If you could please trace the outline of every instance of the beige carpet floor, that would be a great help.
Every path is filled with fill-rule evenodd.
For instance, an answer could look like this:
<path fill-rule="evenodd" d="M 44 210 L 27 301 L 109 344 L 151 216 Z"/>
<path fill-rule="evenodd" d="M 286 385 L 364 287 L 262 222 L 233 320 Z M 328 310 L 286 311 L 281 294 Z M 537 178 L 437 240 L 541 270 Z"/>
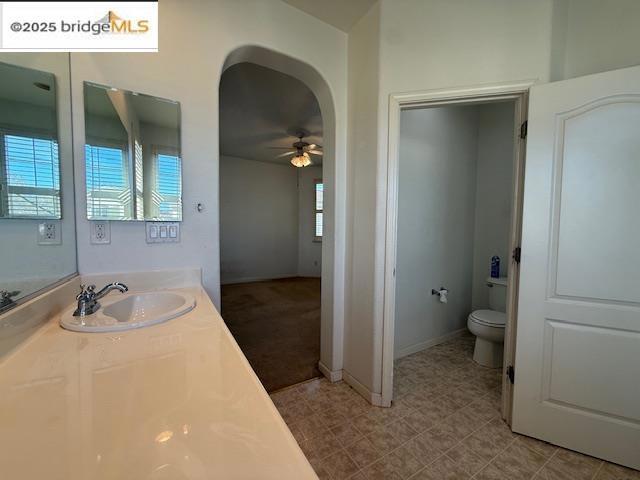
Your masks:
<path fill-rule="evenodd" d="M 222 317 L 267 391 L 271 392 L 319 376 L 317 365 L 320 355 L 320 278 L 288 278 L 276 280 L 222 286 Z"/>

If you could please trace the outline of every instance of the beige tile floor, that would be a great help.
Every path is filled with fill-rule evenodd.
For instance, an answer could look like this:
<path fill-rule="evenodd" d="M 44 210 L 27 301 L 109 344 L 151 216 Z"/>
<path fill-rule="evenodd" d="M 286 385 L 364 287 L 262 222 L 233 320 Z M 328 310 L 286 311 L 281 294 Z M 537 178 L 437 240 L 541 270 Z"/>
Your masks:
<path fill-rule="evenodd" d="M 373 408 L 344 382 L 332 384 L 325 379 L 316 379 L 272 394 L 272 399 L 321 479 L 342 480 L 386 479 L 437 480 L 447 479 L 510 480 L 528 479 L 543 480 L 640 480 L 640 473 L 513 433 L 501 419 L 499 412 L 501 372 L 480 367 L 471 360 L 474 337 L 467 335 L 401 359 L 395 365 L 395 401 L 391 408 Z"/>

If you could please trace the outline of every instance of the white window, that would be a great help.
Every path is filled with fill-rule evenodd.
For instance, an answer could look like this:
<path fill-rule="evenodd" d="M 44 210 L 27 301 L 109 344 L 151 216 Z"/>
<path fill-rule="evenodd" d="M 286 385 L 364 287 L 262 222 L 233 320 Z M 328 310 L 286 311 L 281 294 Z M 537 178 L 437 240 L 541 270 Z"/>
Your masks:
<path fill-rule="evenodd" d="M 166 147 L 155 147 L 154 156 L 154 175 L 153 204 L 154 210 L 152 214 L 154 219 L 164 221 L 181 221 L 182 206 L 181 161 L 176 150 Z"/>
<path fill-rule="evenodd" d="M 34 137 L 32 133 L 24 135 L 0 130 L 0 216 L 17 217 L 61 218 L 59 164 L 58 145 L 56 140 L 45 137 Z"/>
<path fill-rule="evenodd" d="M 89 219 L 132 219 L 133 209 L 130 175 L 130 170 L 125 146 L 109 145 L 92 145 L 86 144 L 85 149 L 86 181 L 87 193 L 87 213 Z"/>
<path fill-rule="evenodd" d="M 314 191 L 315 199 L 314 203 L 315 211 L 314 210 L 315 218 L 315 224 L 314 241 L 322 241 L 323 231 L 323 183 L 322 179 L 315 179 L 314 182 Z"/>
<path fill-rule="evenodd" d="M 134 141 L 134 167 L 135 189 L 135 195 L 134 199 L 135 203 L 136 219 L 143 219 L 145 214 L 144 204 L 143 183 L 143 155 L 142 146 L 136 138 Z"/>

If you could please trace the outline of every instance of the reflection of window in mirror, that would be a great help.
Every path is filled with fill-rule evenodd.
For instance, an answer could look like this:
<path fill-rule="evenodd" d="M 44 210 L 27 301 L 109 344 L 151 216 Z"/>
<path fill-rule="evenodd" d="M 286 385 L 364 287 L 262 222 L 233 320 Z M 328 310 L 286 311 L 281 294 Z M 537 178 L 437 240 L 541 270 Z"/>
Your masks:
<path fill-rule="evenodd" d="M 85 145 L 86 182 L 87 194 L 87 211 L 89 218 L 100 219 L 132 219 L 133 208 L 129 174 L 130 170 L 126 144 L 120 145 L 114 143 L 108 144 L 103 141 Z"/>
<path fill-rule="evenodd" d="M 60 218 L 60 189 L 58 143 L 55 138 L 37 135 L 33 132 L 18 132 L 0 128 L 0 170 L 2 174 L 0 181 L 0 217 L 17 217 Z"/>
<path fill-rule="evenodd" d="M 134 153 L 135 161 L 134 166 L 135 188 L 135 198 L 134 196 L 136 214 L 135 218 L 141 220 L 144 218 L 143 173 L 143 153 L 142 146 L 136 138 L 134 141 Z"/>
<path fill-rule="evenodd" d="M 156 220 L 169 221 L 177 221 L 181 220 L 182 205 L 181 202 L 181 160 L 176 149 L 167 147 L 153 146 L 153 164 L 152 195 L 151 210 L 147 216 Z"/>

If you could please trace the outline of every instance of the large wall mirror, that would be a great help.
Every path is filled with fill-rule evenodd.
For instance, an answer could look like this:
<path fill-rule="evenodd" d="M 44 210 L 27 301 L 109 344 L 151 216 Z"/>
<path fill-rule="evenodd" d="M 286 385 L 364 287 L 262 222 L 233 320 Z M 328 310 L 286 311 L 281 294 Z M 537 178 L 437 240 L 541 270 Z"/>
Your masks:
<path fill-rule="evenodd" d="M 177 102 L 115 88 L 84 82 L 85 148 L 87 215 L 88 220 L 125 220 L 182 221 L 182 188 L 180 138 L 180 106 Z"/>
<path fill-rule="evenodd" d="M 34 218 L 57 219 L 61 218 L 60 170 L 57 129 L 56 82 L 55 76 L 51 73 L 2 63 L 0 67 L 0 147 L 0 218 Z"/>
<path fill-rule="evenodd" d="M 68 53 L 1 53 L 0 58 L 0 314 L 16 305 L 23 299 L 76 273 L 76 245 L 75 228 L 69 62 Z M 7 338 L 4 324 L 0 322 L 0 354 L 3 340 Z"/>

